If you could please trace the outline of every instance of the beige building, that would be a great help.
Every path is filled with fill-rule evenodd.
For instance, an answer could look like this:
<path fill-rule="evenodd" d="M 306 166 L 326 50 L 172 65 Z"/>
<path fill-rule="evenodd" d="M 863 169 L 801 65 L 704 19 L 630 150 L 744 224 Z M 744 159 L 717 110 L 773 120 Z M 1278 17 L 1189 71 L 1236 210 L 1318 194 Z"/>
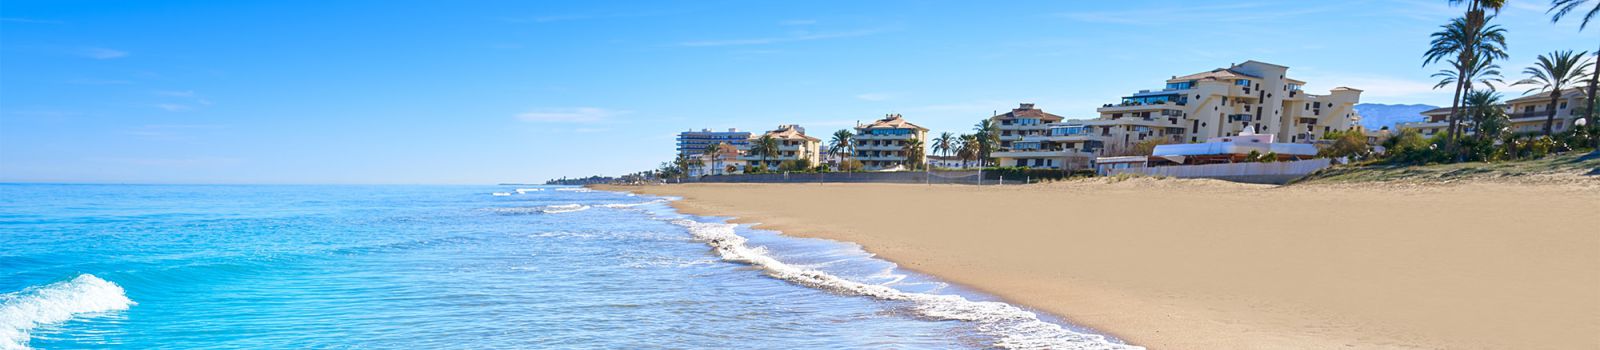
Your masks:
<path fill-rule="evenodd" d="M 1550 100 L 1548 93 L 1536 93 L 1506 101 L 1506 112 L 1511 121 L 1510 132 L 1522 134 L 1542 134 L 1544 124 L 1549 116 Z M 1552 127 L 1552 133 L 1559 133 L 1571 130 L 1580 121 L 1587 106 L 1584 102 L 1582 88 L 1565 89 L 1555 107 L 1556 114 Z M 1446 133 L 1449 125 L 1448 121 L 1452 108 L 1444 107 L 1421 112 L 1425 119 L 1421 122 L 1403 123 L 1398 124 L 1397 128 L 1404 130 L 1408 129 L 1417 130 L 1424 136 Z M 1469 121 L 1463 121 L 1466 134 L 1472 134 L 1473 130 Z"/>
<path fill-rule="evenodd" d="M 1361 120 L 1353 105 L 1359 103 L 1361 90 L 1344 87 L 1333 88 L 1328 95 L 1314 95 L 1302 91 L 1305 82 L 1287 77 L 1288 67 L 1251 60 L 1228 67 L 1169 79 L 1164 89 L 1157 91 L 1142 91 L 1123 98 L 1119 104 L 1107 104 L 1098 109 L 1100 119 L 1086 123 L 1104 141 L 1104 155 L 1130 155 L 1135 145 L 1153 139 L 1163 139 L 1168 142 L 1191 143 L 1214 137 L 1236 136 L 1247 130 L 1257 134 L 1275 135 L 1277 139 L 1289 142 L 1310 142 L 1330 131 L 1352 129 Z"/>
<path fill-rule="evenodd" d="M 1237 136 L 1243 134 L 1273 135 L 1276 140 L 1298 143 L 1314 142 L 1330 131 L 1357 128 L 1360 117 L 1353 107 L 1359 102 L 1361 90 L 1344 87 L 1333 88 L 1326 96 L 1302 92 L 1305 82 L 1287 77 L 1288 67 L 1255 61 L 1247 61 L 1230 67 L 1170 78 L 1161 91 L 1144 90 L 1098 108 L 1099 118 L 1091 120 L 1069 120 L 1038 110 L 1031 104 L 1024 104 L 1008 113 L 991 117 L 1000 133 L 1000 150 L 993 154 L 1002 166 L 1025 166 L 1033 168 L 1087 169 L 1095 157 L 1138 155 L 1140 144 L 1155 141 L 1166 143 L 1195 143 L 1212 138 Z"/>
<path fill-rule="evenodd" d="M 688 176 L 716 175 L 741 174 L 748 163 L 740 158 L 743 151 L 740 147 L 726 143 L 719 143 L 717 153 L 706 153 L 702 151 L 700 155 L 696 156 L 700 161 L 700 165 L 689 167 Z"/>
<path fill-rule="evenodd" d="M 869 124 L 857 125 L 854 139 L 855 159 L 861 162 L 863 169 L 871 171 L 901 168 L 909 168 L 908 153 L 905 148 L 908 141 L 915 139 L 923 141 L 922 148 L 928 147 L 927 129 L 906 121 L 900 114 L 890 114 Z"/>
<path fill-rule="evenodd" d="M 1018 107 L 1006 113 L 993 116 L 989 119 L 998 133 L 998 149 L 990 155 L 996 159 L 998 166 L 1011 167 L 1049 168 L 1059 169 L 1064 166 L 1071 168 L 1085 168 L 1101 146 L 1099 139 L 1088 133 L 1083 121 L 1066 121 L 1063 117 L 1045 112 L 1031 103 L 1021 103 Z"/>
<path fill-rule="evenodd" d="M 738 159 L 744 161 L 750 166 L 764 166 L 770 170 L 775 170 L 783 161 L 806 160 L 812 166 L 820 164 L 821 156 L 821 140 L 813 137 L 807 136 L 804 129 L 798 125 L 786 124 L 760 135 L 752 135 L 749 141 L 749 145 Z M 778 141 L 778 154 L 774 156 L 767 156 L 765 164 L 762 164 L 762 157 L 751 153 L 747 149 L 756 147 L 756 141 L 762 136 L 770 136 Z"/>

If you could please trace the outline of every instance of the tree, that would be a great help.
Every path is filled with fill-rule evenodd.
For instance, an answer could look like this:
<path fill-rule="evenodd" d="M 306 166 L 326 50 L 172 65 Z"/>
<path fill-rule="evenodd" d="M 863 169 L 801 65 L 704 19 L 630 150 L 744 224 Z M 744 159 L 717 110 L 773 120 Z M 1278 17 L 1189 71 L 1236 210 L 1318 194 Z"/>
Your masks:
<path fill-rule="evenodd" d="M 1505 30 L 1497 25 L 1488 24 L 1495 16 L 1485 16 L 1480 6 L 1480 1 L 1474 0 L 1466 16 L 1452 19 L 1450 23 L 1442 26 L 1440 31 L 1431 34 L 1430 48 L 1424 53 L 1424 66 L 1454 57 L 1456 71 L 1455 76 L 1456 85 L 1452 103 L 1447 148 L 1453 147 L 1459 120 L 1461 96 L 1466 92 L 1466 86 L 1473 76 L 1468 74 L 1467 70 L 1473 67 L 1491 65 L 1493 60 L 1506 58 L 1505 47 Z M 1453 4 L 1461 0 L 1452 0 Z"/>
<path fill-rule="evenodd" d="M 840 129 L 834 133 L 829 143 L 829 152 L 837 157 L 842 166 L 848 157 L 853 154 L 854 144 L 854 135 L 849 129 Z"/>
<path fill-rule="evenodd" d="M 1530 77 L 1519 81 L 1513 85 L 1536 85 L 1533 89 L 1528 90 L 1529 93 L 1549 91 L 1550 99 L 1546 123 L 1543 128 L 1543 136 L 1551 136 L 1552 128 L 1557 111 L 1557 106 L 1564 88 L 1579 83 L 1587 73 L 1587 69 L 1595 63 L 1588 61 L 1587 52 L 1579 52 L 1575 54 L 1570 50 L 1553 52 L 1547 55 L 1540 55 L 1534 66 L 1522 71 Z"/>
<path fill-rule="evenodd" d="M 779 141 L 769 135 L 764 135 L 751 143 L 749 154 L 759 157 L 760 161 L 758 168 L 761 172 L 768 170 L 768 159 L 779 154 Z"/>
<path fill-rule="evenodd" d="M 1600 68 L 1596 68 L 1590 75 L 1587 92 L 1588 100 L 1585 116 L 1586 124 L 1590 129 L 1592 147 L 1600 148 L 1600 123 L 1597 123 L 1597 119 L 1600 115 L 1597 111 L 1600 101 L 1596 86 L 1600 86 Z M 1590 0 L 1552 0 L 1552 7 L 1546 12 L 1555 12 L 1552 16 L 1552 22 L 1558 22 L 1574 10 L 1578 9 Z M 1589 9 L 1581 19 L 1579 31 L 1586 29 L 1588 23 L 1600 13 L 1600 1 L 1596 1 L 1593 8 Z M 1600 48 L 1595 52 L 1600 55 Z"/>
<path fill-rule="evenodd" d="M 979 153 L 978 140 L 976 136 L 969 134 L 964 134 L 959 136 L 954 152 L 958 159 L 962 160 L 962 167 L 966 168 L 969 161 L 977 158 Z"/>
<path fill-rule="evenodd" d="M 919 169 L 925 164 L 924 160 L 925 152 L 925 144 L 921 139 L 913 137 L 902 142 L 902 150 L 905 154 L 908 169 L 913 170 Z"/>
<path fill-rule="evenodd" d="M 974 135 L 977 141 L 978 155 L 980 166 L 986 165 L 995 147 L 998 143 L 998 129 L 991 119 L 983 119 L 974 126 Z"/>
<path fill-rule="evenodd" d="M 1510 124 L 1509 118 L 1506 114 L 1500 94 L 1493 91 L 1478 90 L 1468 93 L 1464 100 L 1467 115 L 1473 123 L 1475 130 L 1476 145 L 1484 146 L 1491 145 L 1494 140 L 1498 140 L 1505 133 Z M 1488 154 L 1478 154 L 1481 158 L 1486 160 L 1490 158 Z"/>
<path fill-rule="evenodd" d="M 702 153 L 710 157 L 712 165 L 712 169 L 720 169 L 720 164 L 721 160 L 720 153 L 723 143 L 708 144 Z"/>
<path fill-rule="evenodd" d="M 1319 150 L 1319 155 L 1324 157 L 1341 158 L 1349 157 L 1354 158 L 1364 158 L 1370 154 L 1370 148 L 1368 145 L 1364 130 L 1358 128 L 1344 131 L 1333 131 L 1325 134 L 1323 138 L 1335 141 L 1329 147 Z"/>
<path fill-rule="evenodd" d="M 1155 147 L 1161 145 L 1168 144 L 1172 141 L 1166 138 L 1154 138 L 1137 143 L 1132 147 L 1130 155 L 1139 155 L 1148 156 L 1152 155 Z"/>
<path fill-rule="evenodd" d="M 948 132 L 943 132 L 940 136 L 936 137 L 933 142 L 932 147 L 934 151 L 944 156 L 948 156 L 953 151 L 955 147 L 956 140 L 954 135 Z"/>

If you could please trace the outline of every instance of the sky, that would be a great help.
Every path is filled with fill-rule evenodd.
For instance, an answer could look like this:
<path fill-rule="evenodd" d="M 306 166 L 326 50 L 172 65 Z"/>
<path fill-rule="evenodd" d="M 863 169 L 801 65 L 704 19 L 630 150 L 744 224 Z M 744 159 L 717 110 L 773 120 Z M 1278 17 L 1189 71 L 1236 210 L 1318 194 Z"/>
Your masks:
<path fill-rule="evenodd" d="M 1168 78 L 1255 60 L 1283 65 L 1314 94 L 1342 85 L 1365 90 L 1362 102 L 1449 105 L 1451 90 L 1434 90 L 1432 73 L 1444 67 L 1420 65 L 1431 32 L 1464 9 L 1437 0 L 1245 1 L 613 1 L 137 1 L 7 0 L 0 4 L 0 182 L 429 184 L 535 182 L 564 176 L 615 175 L 649 169 L 672 158 L 676 132 L 700 128 L 758 130 L 796 122 L 818 137 L 892 113 L 939 132 L 964 133 L 980 119 L 1026 102 L 1067 118 L 1095 118 L 1095 108 L 1142 89 L 1160 89 Z M 1576 21 L 1550 24 L 1546 1 L 1510 1 L 1496 21 L 1508 30 L 1509 58 L 1501 63 L 1511 81 L 1542 52 L 1600 49 L 1600 23 L 1580 32 Z"/>

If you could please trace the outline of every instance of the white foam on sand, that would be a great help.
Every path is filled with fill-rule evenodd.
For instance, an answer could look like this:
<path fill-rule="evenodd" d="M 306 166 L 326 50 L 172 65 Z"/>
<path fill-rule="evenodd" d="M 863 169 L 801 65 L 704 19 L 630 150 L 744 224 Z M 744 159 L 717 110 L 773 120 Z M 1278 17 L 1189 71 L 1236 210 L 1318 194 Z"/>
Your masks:
<path fill-rule="evenodd" d="M 0 295 L 0 349 L 27 349 L 31 331 L 39 326 L 61 323 L 85 314 L 125 310 L 135 303 L 126 296 L 122 287 L 89 274 L 82 274 L 72 279 L 28 288 L 21 291 Z"/>
<path fill-rule="evenodd" d="M 588 188 L 574 187 L 572 188 L 557 188 L 554 190 L 558 191 L 581 192 L 592 192 L 593 190 Z"/>
<path fill-rule="evenodd" d="M 977 326 L 978 331 L 996 338 L 995 347 L 1011 349 L 1144 349 L 1137 346 L 1122 344 L 1101 335 L 1077 332 L 1040 319 L 1037 314 L 1006 303 L 986 301 L 973 301 L 961 296 L 904 292 L 887 286 L 855 282 L 820 271 L 788 264 L 771 257 L 763 249 L 748 247 L 746 238 L 735 234 L 735 224 L 697 222 L 692 220 L 679 219 L 672 222 L 687 228 L 695 239 L 706 243 L 725 261 L 747 264 L 763 269 L 768 276 L 800 285 L 852 295 L 866 296 L 884 300 L 909 302 L 920 316 L 944 320 L 955 320 L 971 322 Z"/>

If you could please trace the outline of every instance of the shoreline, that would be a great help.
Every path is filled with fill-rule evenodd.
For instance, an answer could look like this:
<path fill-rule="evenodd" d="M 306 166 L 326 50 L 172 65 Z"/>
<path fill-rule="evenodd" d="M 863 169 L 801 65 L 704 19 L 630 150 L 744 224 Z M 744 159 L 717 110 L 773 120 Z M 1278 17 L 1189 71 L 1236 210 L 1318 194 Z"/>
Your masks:
<path fill-rule="evenodd" d="M 1582 296 L 1600 292 L 1600 253 L 1581 249 L 1600 246 L 1600 233 L 1582 232 L 1582 220 L 1552 221 L 1544 228 L 1549 239 L 1519 240 L 1513 226 L 1484 219 L 1470 206 L 1454 211 L 1431 211 L 1409 220 L 1396 211 L 1425 210 L 1439 202 L 1448 207 L 1479 203 L 1487 197 L 1508 197 L 1507 215 L 1533 215 L 1540 218 L 1591 217 L 1600 194 L 1591 183 L 1554 185 L 1458 184 L 1440 187 L 1366 185 L 1285 187 L 1184 180 L 1139 179 L 1117 184 L 1095 182 L 995 187 L 944 185 L 841 184 L 594 186 L 605 190 L 682 197 L 670 205 L 685 214 L 720 217 L 793 236 L 849 242 L 904 269 L 947 281 L 1133 344 L 1153 348 L 1315 349 L 1354 348 L 1416 349 L 1433 348 L 1573 348 L 1600 344 L 1586 335 L 1600 328 L 1600 302 Z M 1290 230 L 1221 229 L 1254 221 L 1209 206 L 1225 204 L 1281 216 L 1254 219 L 1264 227 L 1311 217 L 1319 223 Z M 1351 235 L 1327 218 L 1290 209 L 1339 211 L 1345 205 L 1356 206 L 1344 214 L 1381 215 L 1347 229 L 1369 232 Z M 1169 214 L 1190 220 L 1218 214 L 1223 219 L 1176 225 L 1139 210 L 1141 204 L 1167 210 L 1194 205 L 1201 214 Z M 1115 225 L 1074 223 L 1089 218 L 1125 221 L 1146 228 L 1124 232 Z M 1511 286 L 1543 288 L 1547 293 L 1534 293 Z M 994 209 L 1010 203 L 1016 213 Z M 1451 224 L 1442 217 L 1475 222 Z M 1322 248 L 1346 249 L 1331 254 Z"/>

